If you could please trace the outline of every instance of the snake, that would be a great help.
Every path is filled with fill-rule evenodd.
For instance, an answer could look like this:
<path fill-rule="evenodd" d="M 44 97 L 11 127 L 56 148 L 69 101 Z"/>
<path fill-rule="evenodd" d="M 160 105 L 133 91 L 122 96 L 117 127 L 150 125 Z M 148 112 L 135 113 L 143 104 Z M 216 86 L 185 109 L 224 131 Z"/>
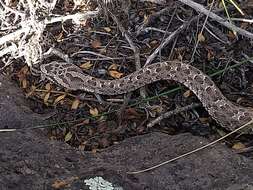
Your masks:
<path fill-rule="evenodd" d="M 216 122 L 229 131 L 233 130 L 252 121 L 253 117 L 253 109 L 251 108 L 241 106 L 227 99 L 222 93 L 209 76 L 205 74 L 200 70 L 195 67 L 183 62 L 171 61 L 154 63 L 144 67 L 130 74 L 118 79 L 108 80 L 100 79 L 84 73 L 82 69 L 76 65 L 71 63 L 55 61 L 49 63 L 40 65 L 41 76 L 70 90 L 80 90 L 92 93 L 104 95 L 113 95 L 124 94 L 130 92 L 157 81 L 164 80 L 174 81 L 182 84 L 185 86 L 195 94 L 209 114 Z M 253 133 L 253 129 L 249 129 L 247 133 Z"/>

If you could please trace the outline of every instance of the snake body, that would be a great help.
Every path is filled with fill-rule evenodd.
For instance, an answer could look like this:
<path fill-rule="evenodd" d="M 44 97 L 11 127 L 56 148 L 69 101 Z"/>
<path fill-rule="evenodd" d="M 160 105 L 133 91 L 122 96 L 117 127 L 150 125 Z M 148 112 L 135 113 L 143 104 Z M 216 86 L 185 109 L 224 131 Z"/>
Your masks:
<path fill-rule="evenodd" d="M 242 107 L 233 103 L 226 98 L 210 78 L 198 69 L 185 63 L 173 62 L 164 62 L 152 64 L 122 78 L 114 80 L 107 80 L 99 79 L 83 73 L 81 69 L 77 66 L 66 62 L 57 62 L 55 61 L 48 64 L 41 65 L 40 68 L 43 76 L 48 79 L 59 84 L 67 89 L 76 90 L 83 90 L 89 92 L 106 95 L 110 95 L 123 94 L 137 89 L 148 84 L 161 80 L 172 80 L 181 83 L 187 87 L 196 95 L 208 112 L 220 125 L 229 130 L 233 130 L 249 122 L 253 119 L 253 111 L 249 108 Z M 252 129 L 249 133 L 253 133 Z"/>

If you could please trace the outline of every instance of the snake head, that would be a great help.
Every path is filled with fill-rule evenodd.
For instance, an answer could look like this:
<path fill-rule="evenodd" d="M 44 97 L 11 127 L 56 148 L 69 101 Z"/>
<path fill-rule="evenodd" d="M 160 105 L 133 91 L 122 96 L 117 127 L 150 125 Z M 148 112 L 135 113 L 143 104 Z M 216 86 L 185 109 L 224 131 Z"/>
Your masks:
<path fill-rule="evenodd" d="M 82 70 L 80 68 L 73 64 L 64 62 L 58 62 L 54 61 L 47 64 L 44 64 L 40 66 L 41 74 L 42 78 L 45 78 L 66 88 L 74 90 L 78 89 L 78 87 L 84 82 L 78 76 L 82 74 Z"/>

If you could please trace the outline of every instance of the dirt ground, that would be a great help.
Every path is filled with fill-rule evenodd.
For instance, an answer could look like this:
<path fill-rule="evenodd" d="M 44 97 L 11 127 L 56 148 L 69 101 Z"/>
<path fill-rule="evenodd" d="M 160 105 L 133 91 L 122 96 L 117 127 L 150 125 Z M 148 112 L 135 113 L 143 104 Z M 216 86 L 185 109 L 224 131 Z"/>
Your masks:
<path fill-rule="evenodd" d="M 65 89 L 61 86 L 32 74 L 27 65 L 16 59 L 12 65 L 6 68 L 0 75 L 0 190 L 49 190 L 53 189 L 82 190 L 198 190 L 206 189 L 223 190 L 253 190 L 253 173 L 252 134 L 242 135 L 235 134 L 214 146 L 147 172 L 136 174 L 129 174 L 128 172 L 141 170 L 171 159 L 209 143 L 228 132 L 220 126 L 210 117 L 194 94 L 184 86 L 172 81 L 161 81 L 145 86 L 145 94 L 137 90 L 128 95 L 106 96 L 98 97 L 93 94 Z M 253 107 L 252 95 L 253 89 L 253 69 L 251 61 L 244 61 L 253 55 L 253 45 L 248 38 L 235 34 L 230 30 L 211 19 L 205 22 L 205 15 L 199 14 L 191 8 L 178 2 L 167 1 L 166 7 L 148 2 L 132 1 L 132 4 L 123 11 L 114 9 L 113 13 L 118 20 L 105 11 L 96 18 L 89 19 L 78 27 L 70 21 L 49 25 L 45 32 L 48 38 L 43 45 L 44 51 L 53 46 L 64 55 L 69 55 L 74 64 L 82 68 L 84 72 L 95 77 L 108 80 L 118 79 L 139 69 L 136 63 L 140 60 L 141 68 L 152 57 L 151 63 L 177 60 L 189 63 L 210 76 L 228 99 L 243 106 Z M 63 0 L 56 7 L 55 14 L 74 14 L 84 7 L 73 9 L 73 3 Z M 196 106 L 163 119 L 153 126 L 148 127 L 154 119 L 167 112 L 187 107 L 193 102 Z M 226 14 L 216 2 L 213 11 L 226 18 Z M 252 14 L 252 5 L 246 6 L 246 0 L 242 7 L 248 17 Z M 227 8 L 231 16 L 238 17 L 239 13 L 232 5 Z M 63 57 L 54 55 L 45 59 L 43 63 L 59 60 Z M 249 31 L 253 31 L 252 24 L 235 24 Z M 15 131 L 1 132 L 1 129 L 16 129 Z M 199 2 L 206 6 L 205 0 Z M 153 52 L 159 52 L 152 58 Z M 204 24 L 206 28 L 200 33 Z M 166 40 L 166 45 L 161 47 Z"/>
<path fill-rule="evenodd" d="M 172 136 L 160 133 L 155 133 L 129 138 L 100 152 L 95 153 L 79 151 L 63 142 L 48 139 L 46 130 L 38 129 L 29 130 L 28 128 L 42 123 L 50 114 L 45 115 L 40 115 L 31 111 L 27 102 L 19 88 L 6 77 L 0 74 L 0 79 L 1 83 L 0 88 L 0 117 L 1 129 L 16 128 L 20 130 L 13 132 L 0 133 L 0 190 L 21 190 L 32 189 L 36 190 L 53 189 L 66 189 L 73 190 L 88 189 L 91 187 L 84 181 L 97 177 L 101 177 L 111 184 L 114 189 L 135 190 L 148 189 L 152 190 L 163 189 L 174 190 L 189 189 L 213 189 L 226 190 L 253 189 L 253 163 L 252 159 L 236 153 L 226 146 L 220 143 L 212 148 L 197 153 L 151 171 L 139 174 L 130 175 L 125 172 L 140 170 L 149 167 L 177 156 L 207 143 L 207 139 L 187 133 Z M 104 190 L 106 188 L 99 187 Z"/>

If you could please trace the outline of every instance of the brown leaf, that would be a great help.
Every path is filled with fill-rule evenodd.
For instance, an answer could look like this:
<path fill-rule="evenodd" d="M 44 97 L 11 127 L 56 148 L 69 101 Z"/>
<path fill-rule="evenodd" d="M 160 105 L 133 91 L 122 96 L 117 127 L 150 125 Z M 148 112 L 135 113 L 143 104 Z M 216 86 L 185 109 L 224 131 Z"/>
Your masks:
<path fill-rule="evenodd" d="M 61 101 L 66 97 L 66 94 L 65 94 L 58 96 L 54 101 L 53 105 L 54 104 L 55 105 L 59 103 Z"/>
<path fill-rule="evenodd" d="M 67 142 L 70 140 L 71 140 L 71 139 L 73 135 L 70 131 L 65 135 L 64 141 Z"/>
<path fill-rule="evenodd" d="M 198 41 L 200 42 L 204 42 L 205 40 L 205 38 L 203 34 L 201 33 L 199 33 L 198 36 Z"/>
<path fill-rule="evenodd" d="M 230 40 L 234 40 L 236 38 L 236 34 L 234 32 L 230 31 L 228 32 L 228 36 Z"/>
<path fill-rule="evenodd" d="M 53 182 L 52 187 L 55 189 L 63 189 L 67 186 L 70 186 L 74 181 L 79 179 L 79 177 L 75 176 L 71 176 L 73 177 L 70 177 L 64 180 L 58 180 L 58 179 Z"/>
<path fill-rule="evenodd" d="M 52 88 L 50 83 L 47 83 L 45 87 L 46 90 L 50 91 Z"/>
<path fill-rule="evenodd" d="M 109 70 L 117 70 L 118 66 L 117 64 L 111 64 L 108 69 Z"/>
<path fill-rule="evenodd" d="M 58 42 L 62 42 L 63 40 L 63 32 L 60 33 L 60 34 L 56 36 L 56 41 Z"/>
<path fill-rule="evenodd" d="M 23 90 L 24 89 L 26 89 L 28 85 L 28 82 L 26 78 L 23 78 L 21 82 Z"/>
<path fill-rule="evenodd" d="M 29 69 L 27 65 L 23 67 L 21 67 L 23 68 L 19 71 L 23 73 L 22 74 L 26 75 L 27 73 L 28 75 Z"/>
<path fill-rule="evenodd" d="M 103 29 L 107 32 L 109 32 L 107 33 L 111 32 L 111 28 L 109 27 L 104 27 Z"/>
<path fill-rule="evenodd" d="M 36 91 L 36 86 L 32 85 L 30 89 L 30 93 L 29 91 L 26 95 L 26 97 L 28 97 L 32 96 L 35 91 Z"/>
<path fill-rule="evenodd" d="M 99 113 L 97 108 L 90 108 L 90 110 L 89 111 L 92 116 L 98 116 Z"/>
<path fill-rule="evenodd" d="M 72 110 L 75 110 L 79 107 L 80 101 L 79 99 L 75 99 L 72 104 L 71 107 Z"/>
<path fill-rule="evenodd" d="M 52 186 L 54 189 L 59 189 L 63 188 L 68 185 L 68 182 L 61 180 L 57 180 L 53 182 L 55 183 L 52 184 Z"/>
<path fill-rule="evenodd" d="M 81 68 L 87 70 L 89 69 L 94 65 L 90 62 L 92 61 L 87 61 L 87 62 L 80 65 Z"/>
<path fill-rule="evenodd" d="M 236 150 L 244 149 L 245 147 L 245 145 L 243 143 L 239 142 L 236 143 L 231 147 Z"/>
<path fill-rule="evenodd" d="M 183 93 L 183 96 L 186 98 L 190 97 L 192 94 L 193 93 L 189 90 L 187 90 L 187 91 Z"/>
<path fill-rule="evenodd" d="M 47 92 L 49 93 L 45 93 L 47 94 L 45 95 L 43 100 L 46 105 L 48 105 L 48 100 L 50 96 L 50 92 Z"/>
<path fill-rule="evenodd" d="M 117 79 L 121 78 L 123 75 L 123 73 L 113 70 L 110 70 L 109 73 L 110 76 Z"/>
<path fill-rule="evenodd" d="M 210 119 L 207 117 L 200 117 L 199 119 L 201 123 L 205 124 L 210 122 Z"/>
<path fill-rule="evenodd" d="M 101 42 L 97 40 L 93 40 L 91 44 L 92 47 L 96 49 L 100 47 L 101 47 Z"/>

